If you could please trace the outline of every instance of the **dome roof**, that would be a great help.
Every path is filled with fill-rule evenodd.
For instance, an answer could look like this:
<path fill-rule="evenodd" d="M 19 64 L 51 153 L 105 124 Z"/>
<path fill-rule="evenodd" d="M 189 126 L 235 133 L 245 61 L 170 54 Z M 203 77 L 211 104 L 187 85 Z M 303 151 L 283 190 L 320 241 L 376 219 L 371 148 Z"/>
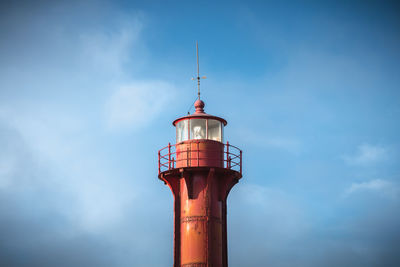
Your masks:
<path fill-rule="evenodd" d="M 172 125 L 176 126 L 176 122 L 177 123 L 182 120 L 187 119 L 197 118 L 208 119 L 214 119 L 222 122 L 224 125 L 225 126 L 227 125 L 227 121 L 224 119 L 216 116 L 210 115 L 204 112 L 205 103 L 201 100 L 199 99 L 194 103 L 195 111 L 194 113 L 177 119 L 173 121 Z"/>

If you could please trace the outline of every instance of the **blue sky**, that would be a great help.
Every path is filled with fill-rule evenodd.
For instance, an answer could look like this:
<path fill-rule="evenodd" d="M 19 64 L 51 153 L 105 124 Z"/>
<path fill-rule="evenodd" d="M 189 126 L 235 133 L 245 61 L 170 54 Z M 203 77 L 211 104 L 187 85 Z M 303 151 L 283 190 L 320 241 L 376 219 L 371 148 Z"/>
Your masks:
<path fill-rule="evenodd" d="M 176 138 L 172 120 L 186 114 L 196 97 L 196 85 L 190 78 L 196 74 L 195 41 L 199 41 L 201 74 L 208 77 L 202 83 L 202 99 L 206 102 L 205 112 L 226 118 L 225 139 L 244 150 L 244 178 L 231 191 L 228 201 L 229 266 L 400 266 L 400 155 L 399 128 L 400 104 L 400 27 L 399 5 L 394 2 L 350 1 L 248 1 L 212 2 L 100 1 L 18 2 L 4 1 L 0 6 L 0 266 L 169 266 L 173 260 L 173 198 L 171 192 L 157 177 L 157 151 Z"/>

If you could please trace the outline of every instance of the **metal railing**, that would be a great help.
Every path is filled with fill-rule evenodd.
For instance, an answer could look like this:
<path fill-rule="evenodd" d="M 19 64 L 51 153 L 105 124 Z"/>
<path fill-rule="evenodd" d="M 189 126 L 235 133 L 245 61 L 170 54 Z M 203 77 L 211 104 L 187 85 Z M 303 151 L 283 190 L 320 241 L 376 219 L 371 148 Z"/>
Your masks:
<path fill-rule="evenodd" d="M 182 143 L 178 144 L 170 144 L 158 151 L 158 169 L 159 173 L 170 170 L 182 167 L 205 167 L 208 165 L 203 162 L 208 161 L 216 162 L 224 168 L 236 171 L 242 174 L 242 150 L 228 143 L 222 144 L 224 149 L 220 150 L 200 149 L 201 141 L 194 141 L 187 143 L 187 149 L 176 151 L 176 145 L 182 146 Z M 212 157 L 213 153 L 212 152 L 218 153 L 222 151 L 223 155 L 219 157 Z M 193 148 L 193 144 L 197 144 L 194 149 Z"/>

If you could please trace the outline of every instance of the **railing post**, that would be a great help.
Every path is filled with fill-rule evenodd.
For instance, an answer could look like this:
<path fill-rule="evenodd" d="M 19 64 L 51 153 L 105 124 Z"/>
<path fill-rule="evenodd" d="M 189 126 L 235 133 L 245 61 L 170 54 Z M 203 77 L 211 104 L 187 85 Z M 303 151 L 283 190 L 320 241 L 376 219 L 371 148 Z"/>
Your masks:
<path fill-rule="evenodd" d="M 242 174 L 242 150 L 240 150 L 240 174 Z"/>
<path fill-rule="evenodd" d="M 186 156 L 187 160 L 187 166 L 185 167 L 190 167 L 191 163 L 191 162 L 189 158 L 190 157 L 192 156 L 189 154 L 190 150 L 189 147 L 190 149 L 189 145 L 190 147 L 191 143 L 188 143 L 187 146 Z"/>
<path fill-rule="evenodd" d="M 226 144 L 227 150 L 226 155 L 226 159 L 227 165 L 226 163 L 226 168 L 229 169 L 228 161 L 229 163 L 228 158 L 229 160 L 229 144 L 228 140 Z"/>
<path fill-rule="evenodd" d="M 173 156 L 172 158 L 172 167 L 174 170 L 175 166 L 175 160 Z"/>
<path fill-rule="evenodd" d="M 161 161 L 160 156 L 160 151 L 158 151 L 158 167 L 159 175 L 161 172 L 161 170 L 160 159 Z"/>
<path fill-rule="evenodd" d="M 169 142 L 168 144 L 168 170 L 172 169 L 171 168 L 171 146 Z"/>

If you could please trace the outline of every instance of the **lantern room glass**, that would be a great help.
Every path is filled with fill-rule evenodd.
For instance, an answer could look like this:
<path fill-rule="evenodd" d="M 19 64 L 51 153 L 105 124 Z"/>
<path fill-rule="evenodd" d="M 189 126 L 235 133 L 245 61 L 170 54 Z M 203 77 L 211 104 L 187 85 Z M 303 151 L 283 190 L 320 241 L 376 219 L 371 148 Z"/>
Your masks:
<path fill-rule="evenodd" d="M 222 131 L 222 129 L 223 127 L 221 122 L 217 120 L 212 119 L 208 119 L 208 135 L 207 139 L 213 140 L 216 141 L 223 142 Z"/>
<path fill-rule="evenodd" d="M 186 119 L 181 121 L 176 124 L 176 142 L 178 143 L 189 140 L 198 139 L 207 139 L 216 141 L 223 142 L 223 130 L 224 126 L 223 123 L 218 120 L 212 119 L 198 119 L 192 118 L 194 119 Z"/>
<path fill-rule="evenodd" d="M 189 133 L 188 126 L 188 120 L 183 120 L 179 122 L 178 122 L 176 126 L 176 142 L 179 143 L 183 141 L 185 141 L 189 139 L 188 134 Z"/>
<path fill-rule="evenodd" d="M 204 119 L 191 119 L 190 122 L 190 139 L 206 139 L 206 120 Z"/>

